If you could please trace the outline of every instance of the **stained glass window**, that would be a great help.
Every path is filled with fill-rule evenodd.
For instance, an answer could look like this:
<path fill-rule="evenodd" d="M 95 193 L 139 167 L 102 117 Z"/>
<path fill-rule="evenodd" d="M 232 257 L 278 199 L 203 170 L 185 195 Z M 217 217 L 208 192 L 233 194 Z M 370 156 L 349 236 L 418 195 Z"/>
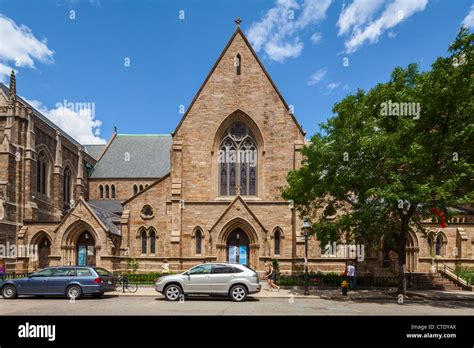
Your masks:
<path fill-rule="evenodd" d="M 202 251 L 202 234 L 200 230 L 197 230 L 195 234 L 195 241 L 196 245 L 195 246 L 196 254 L 200 255 Z"/>
<path fill-rule="evenodd" d="M 37 165 L 37 192 L 44 194 L 48 194 L 47 190 L 48 178 L 48 163 L 45 155 L 44 152 L 40 152 L 38 156 Z"/>
<path fill-rule="evenodd" d="M 145 230 L 142 230 L 141 235 L 141 252 L 142 254 L 146 254 L 147 252 L 147 235 Z"/>
<path fill-rule="evenodd" d="M 67 203 L 69 203 L 71 199 L 71 172 L 69 167 L 66 167 L 64 171 L 63 182 L 63 201 Z"/>
<path fill-rule="evenodd" d="M 151 254 L 155 254 L 156 250 L 156 235 L 154 230 L 152 230 L 150 234 L 150 252 Z"/>
<path fill-rule="evenodd" d="M 277 229 L 275 232 L 274 237 L 274 254 L 276 255 L 280 255 L 280 250 L 281 238 L 281 234 L 280 230 Z"/>
<path fill-rule="evenodd" d="M 225 131 L 221 144 L 218 158 L 219 160 L 219 194 L 222 196 L 232 196 L 236 195 L 238 190 L 242 196 L 256 195 L 257 165 L 257 147 L 253 135 L 247 125 L 241 122 L 235 122 Z"/>

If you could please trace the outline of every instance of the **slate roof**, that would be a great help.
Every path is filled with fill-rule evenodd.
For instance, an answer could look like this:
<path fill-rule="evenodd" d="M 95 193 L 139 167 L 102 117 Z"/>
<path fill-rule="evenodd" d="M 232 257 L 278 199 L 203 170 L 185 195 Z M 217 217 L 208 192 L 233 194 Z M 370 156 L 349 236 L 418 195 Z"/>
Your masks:
<path fill-rule="evenodd" d="M 112 213 L 108 211 L 95 206 L 89 202 L 86 202 L 89 206 L 104 225 L 108 228 L 111 233 L 120 236 L 121 232 L 119 228 L 119 227 L 115 224 L 120 222 L 120 216 Z"/>
<path fill-rule="evenodd" d="M 105 144 L 101 144 L 99 145 L 84 145 L 84 151 L 90 155 L 90 156 L 96 160 L 98 160 L 99 157 L 104 149 L 106 145 Z"/>
<path fill-rule="evenodd" d="M 22 98 L 21 97 L 17 95 L 16 98 L 26 106 L 31 108 L 32 109 L 34 114 L 45 123 L 54 129 L 60 129 L 62 135 L 72 143 L 80 148 L 81 144 L 61 129 L 55 124 L 31 105 Z M 0 87 L 7 97 L 10 95 L 8 86 L 7 88 L 3 83 L 0 83 Z"/>
<path fill-rule="evenodd" d="M 120 200 L 89 200 L 88 203 L 96 207 L 107 211 L 118 215 L 121 215 L 123 211 L 123 207 Z"/>
<path fill-rule="evenodd" d="M 95 166 L 91 178 L 161 178 L 170 172 L 170 160 L 172 141 L 171 135 L 155 135 L 157 134 L 142 135 L 117 134 L 100 160 Z"/>

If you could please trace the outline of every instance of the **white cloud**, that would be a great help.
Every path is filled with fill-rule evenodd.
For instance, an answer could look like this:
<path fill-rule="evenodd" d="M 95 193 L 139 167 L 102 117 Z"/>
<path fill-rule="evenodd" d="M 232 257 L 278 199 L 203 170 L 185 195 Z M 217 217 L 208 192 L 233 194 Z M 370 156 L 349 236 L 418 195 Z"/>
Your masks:
<path fill-rule="evenodd" d="M 249 40 L 256 51 L 263 50 L 268 57 L 274 61 L 283 62 L 287 59 L 298 57 L 302 52 L 304 45 L 299 36 L 302 31 L 314 24 L 321 22 L 325 17 L 332 0 L 306 0 L 300 4 L 297 0 L 278 0 L 275 6 L 266 12 L 261 20 L 251 25 L 248 34 Z"/>
<path fill-rule="evenodd" d="M 474 4 L 472 5 L 471 6 L 470 11 L 466 17 L 464 19 L 462 23 L 463 26 L 467 28 L 474 29 Z"/>
<path fill-rule="evenodd" d="M 29 28 L 23 25 L 18 26 L 13 20 L 0 14 L 0 60 L 5 61 L 14 61 L 16 66 L 21 66 L 34 68 L 34 59 L 46 63 L 53 62 L 53 51 L 47 47 L 47 43 L 45 39 L 41 41 L 37 39 Z"/>
<path fill-rule="evenodd" d="M 339 17 L 337 24 L 339 31 L 338 35 L 348 34 L 352 28 L 359 28 L 359 27 L 367 22 L 372 20 L 373 15 L 379 10 L 384 3 L 385 0 L 355 0 L 348 6 L 343 8 Z"/>
<path fill-rule="evenodd" d="M 65 132 L 71 136 L 81 144 L 102 144 L 106 143 L 106 140 L 100 137 L 100 126 L 102 125 L 102 121 L 95 119 L 95 107 L 87 106 L 75 108 L 78 110 L 68 107 L 67 103 L 57 104 L 54 109 L 49 109 L 40 102 L 36 100 L 29 100 L 23 97 L 21 97 L 25 100 Z"/>
<path fill-rule="evenodd" d="M 321 68 L 323 69 L 320 69 L 310 76 L 309 81 L 308 79 L 307 85 L 310 86 L 314 85 L 322 81 L 322 80 L 325 76 L 327 72 L 327 69 L 325 68 Z"/>
<path fill-rule="evenodd" d="M 5 82 L 6 80 L 6 76 L 10 75 L 12 68 L 8 66 L 1 63 L 0 64 L 0 82 Z"/>
<path fill-rule="evenodd" d="M 339 35 L 350 35 L 345 42 L 346 53 L 352 53 L 358 50 L 364 43 L 375 43 L 385 31 L 396 26 L 417 12 L 423 11 L 429 0 L 394 0 L 390 2 L 376 19 L 372 18 L 386 1 L 382 3 L 378 0 L 355 0 L 347 7 L 343 8 L 338 22 L 339 30 Z"/>
<path fill-rule="evenodd" d="M 388 37 L 391 39 L 392 39 L 394 38 L 398 35 L 392 31 L 389 31 L 388 33 Z"/>
<path fill-rule="evenodd" d="M 327 95 L 331 93 L 334 90 L 340 86 L 340 83 L 336 83 L 332 82 L 334 83 L 329 83 L 326 87 L 326 92 L 322 95 Z"/>
<path fill-rule="evenodd" d="M 317 44 L 321 41 L 322 37 L 322 34 L 318 32 L 316 32 L 311 36 L 311 40 L 313 44 Z"/>

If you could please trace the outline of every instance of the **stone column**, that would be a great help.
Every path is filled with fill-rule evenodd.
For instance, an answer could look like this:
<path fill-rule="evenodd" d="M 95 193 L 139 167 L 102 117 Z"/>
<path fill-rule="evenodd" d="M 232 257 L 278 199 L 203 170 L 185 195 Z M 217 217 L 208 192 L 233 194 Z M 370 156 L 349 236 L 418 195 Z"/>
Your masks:
<path fill-rule="evenodd" d="M 31 108 L 28 108 L 27 119 L 28 124 L 26 136 L 26 147 L 24 153 L 25 176 L 24 195 L 25 209 L 24 218 L 26 219 L 33 220 L 33 209 L 34 203 L 32 200 L 33 193 L 36 192 L 36 159 L 35 142 L 34 119 L 34 115 Z"/>
<path fill-rule="evenodd" d="M 63 176 L 62 153 L 62 145 L 61 134 L 59 130 L 56 130 L 56 146 L 54 167 L 53 174 L 54 185 L 53 200 L 55 207 L 56 207 L 55 216 L 58 220 L 61 218 L 62 210 L 64 206 L 63 197 Z"/>

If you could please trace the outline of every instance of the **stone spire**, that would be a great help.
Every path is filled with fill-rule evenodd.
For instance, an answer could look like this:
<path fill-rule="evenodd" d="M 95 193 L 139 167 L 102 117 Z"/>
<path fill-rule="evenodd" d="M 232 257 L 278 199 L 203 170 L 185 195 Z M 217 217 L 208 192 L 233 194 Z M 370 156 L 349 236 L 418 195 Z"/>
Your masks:
<path fill-rule="evenodd" d="M 9 91 L 10 95 L 10 99 L 16 99 L 16 79 L 14 70 L 11 71 L 10 80 Z"/>

